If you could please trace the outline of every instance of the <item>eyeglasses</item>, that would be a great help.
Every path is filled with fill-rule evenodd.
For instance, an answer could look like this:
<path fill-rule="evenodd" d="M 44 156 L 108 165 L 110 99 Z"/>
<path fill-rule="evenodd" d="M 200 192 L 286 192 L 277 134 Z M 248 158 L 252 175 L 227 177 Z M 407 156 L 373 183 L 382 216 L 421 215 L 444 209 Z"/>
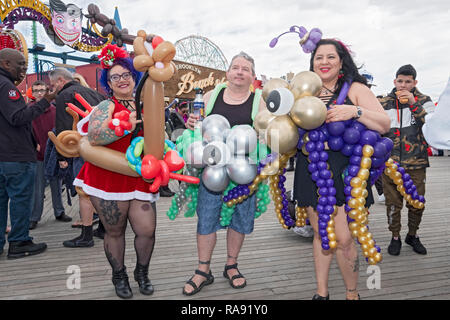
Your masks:
<path fill-rule="evenodd" d="M 132 73 L 131 72 L 127 72 L 120 75 L 118 74 L 114 74 L 110 76 L 110 80 L 113 82 L 117 82 L 120 81 L 121 77 L 124 80 L 128 80 L 132 77 Z"/>
<path fill-rule="evenodd" d="M 32 93 L 46 93 L 47 90 L 45 89 L 40 89 L 36 90 L 32 90 Z"/>

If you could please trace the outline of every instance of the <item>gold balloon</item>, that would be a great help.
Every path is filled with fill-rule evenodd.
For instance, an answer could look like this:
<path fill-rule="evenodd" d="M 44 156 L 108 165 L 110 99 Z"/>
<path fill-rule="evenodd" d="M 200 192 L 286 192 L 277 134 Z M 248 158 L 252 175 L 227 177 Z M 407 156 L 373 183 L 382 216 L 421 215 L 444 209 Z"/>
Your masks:
<path fill-rule="evenodd" d="M 322 125 L 326 119 L 327 113 L 327 109 L 323 101 L 316 97 L 308 97 L 310 96 L 297 100 L 291 110 L 290 115 L 292 119 L 297 126 L 307 130 L 315 129 Z"/>
<path fill-rule="evenodd" d="M 264 100 L 265 101 L 272 90 L 280 88 L 289 88 L 289 83 L 285 80 L 278 78 L 273 78 L 266 82 L 264 85 L 262 93 L 262 97 Z"/>
<path fill-rule="evenodd" d="M 360 235 L 366 235 L 368 231 L 367 227 L 365 226 L 363 226 L 358 229 L 360 230 L 358 230 Z"/>
<path fill-rule="evenodd" d="M 374 149 L 372 146 L 368 145 L 364 145 L 363 150 L 362 149 L 363 156 L 367 157 L 371 157 L 373 155 Z"/>
<path fill-rule="evenodd" d="M 358 236 L 358 239 L 360 243 L 365 243 L 367 244 L 368 239 L 363 235 L 364 236 Z M 358 235 L 359 235 L 359 231 L 358 230 Z"/>
<path fill-rule="evenodd" d="M 366 189 L 367 187 L 367 181 L 362 181 L 361 186 L 361 188 Z"/>
<path fill-rule="evenodd" d="M 358 236 L 358 231 L 357 230 L 353 230 L 352 229 L 351 234 L 353 238 L 357 238 Z"/>
<path fill-rule="evenodd" d="M 373 257 L 378 253 L 377 249 L 373 247 L 370 249 L 369 248 L 369 252 L 368 250 L 370 256 Z"/>
<path fill-rule="evenodd" d="M 398 168 L 399 167 L 395 164 L 392 164 L 391 167 L 394 172 L 396 172 Z"/>
<path fill-rule="evenodd" d="M 402 174 L 401 173 L 397 171 L 397 173 L 396 171 L 393 175 L 394 179 L 402 179 Z"/>
<path fill-rule="evenodd" d="M 330 219 L 328 222 L 328 227 L 333 227 L 334 229 L 335 223 L 333 219 Z"/>
<path fill-rule="evenodd" d="M 330 241 L 329 243 L 329 247 L 332 249 L 338 248 L 337 247 L 337 242 L 333 240 L 334 241 Z"/>
<path fill-rule="evenodd" d="M 361 187 L 362 181 L 359 177 L 355 177 L 351 179 L 350 185 L 354 188 L 356 188 Z"/>
<path fill-rule="evenodd" d="M 357 229 L 359 226 L 360 225 L 356 222 L 351 222 L 349 225 L 349 229 L 352 231 Z"/>
<path fill-rule="evenodd" d="M 311 71 L 304 71 L 295 75 L 291 82 L 290 87 L 293 94 L 296 100 L 308 96 L 318 96 L 322 87 L 322 82 L 319 76 L 315 73 Z"/>
<path fill-rule="evenodd" d="M 378 262 L 372 257 L 368 257 L 368 261 L 369 265 L 374 265 Z"/>
<path fill-rule="evenodd" d="M 377 253 L 373 258 L 375 261 L 377 263 L 382 261 L 382 257 L 381 253 Z"/>
<path fill-rule="evenodd" d="M 265 110 L 258 112 L 254 120 L 254 124 L 253 124 L 255 129 L 258 134 L 262 134 L 261 130 L 265 130 L 268 126 L 271 121 L 276 118 L 276 116 L 266 109 Z"/>
<path fill-rule="evenodd" d="M 397 191 L 400 192 L 404 192 L 405 191 L 405 187 L 402 185 L 397 185 Z"/>
<path fill-rule="evenodd" d="M 353 198 L 349 200 L 348 205 L 351 208 L 355 208 L 359 206 L 359 202 L 355 199 Z"/>
<path fill-rule="evenodd" d="M 423 209 L 424 207 L 424 203 L 420 202 L 419 203 L 417 207 L 419 209 Z"/>
<path fill-rule="evenodd" d="M 272 176 L 278 172 L 280 164 L 279 161 L 279 159 L 275 159 L 271 164 L 265 166 L 261 172 L 261 174 L 263 174 L 267 176 Z"/>
<path fill-rule="evenodd" d="M 286 153 L 290 151 L 297 146 L 299 138 L 298 128 L 296 126 L 289 116 L 285 115 L 277 117 L 270 122 L 267 128 L 266 135 L 266 141 L 268 145 L 272 152 L 276 152 L 282 154 Z"/>
<path fill-rule="evenodd" d="M 406 195 L 405 199 L 407 202 L 411 202 L 412 198 L 411 195 L 407 194 L 409 195 Z"/>
<path fill-rule="evenodd" d="M 328 235 L 328 239 L 331 241 L 335 241 L 336 239 L 336 234 L 334 233 L 329 233 Z"/>
<path fill-rule="evenodd" d="M 362 198 L 367 198 L 368 197 L 368 193 L 367 189 L 364 188 L 362 191 Z"/>
<path fill-rule="evenodd" d="M 334 231 L 336 230 L 332 227 L 327 227 L 326 230 L 328 234 L 336 232 Z"/>
<path fill-rule="evenodd" d="M 375 245 L 375 241 L 372 239 L 366 239 L 368 240 L 367 243 L 370 247 L 374 247 Z"/>
<path fill-rule="evenodd" d="M 359 171 L 357 176 L 363 180 L 367 180 L 368 179 L 370 175 L 370 171 L 367 169 L 363 169 L 362 167 Z"/>
<path fill-rule="evenodd" d="M 361 168 L 368 169 L 370 169 L 372 162 L 371 158 L 365 157 L 363 157 L 360 164 Z"/>
<path fill-rule="evenodd" d="M 305 135 L 304 133 L 303 140 L 304 145 L 305 144 L 310 141 L 309 135 L 307 132 Z"/>
<path fill-rule="evenodd" d="M 358 188 L 352 188 L 351 193 L 352 197 L 356 198 L 361 197 L 362 193 L 362 188 L 356 187 Z"/>
<path fill-rule="evenodd" d="M 352 219 L 355 219 L 359 213 L 359 212 L 355 210 L 352 210 L 348 212 L 348 216 Z"/>
<path fill-rule="evenodd" d="M 392 174 L 392 169 L 388 168 L 387 167 L 384 171 L 385 175 L 390 176 L 391 172 Z"/>

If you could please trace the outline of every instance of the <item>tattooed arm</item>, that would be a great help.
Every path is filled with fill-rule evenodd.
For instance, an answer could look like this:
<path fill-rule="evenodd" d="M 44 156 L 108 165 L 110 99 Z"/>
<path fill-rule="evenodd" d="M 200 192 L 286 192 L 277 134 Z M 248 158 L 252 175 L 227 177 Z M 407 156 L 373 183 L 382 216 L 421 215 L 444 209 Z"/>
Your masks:
<path fill-rule="evenodd" d="M 108 127 L 109 122 L 112 120 L 112 115 L 115 107 L 113 102 L 107 100 L 101 102 L 97 107 L 93 109 L 89 122 L 88 136 L 89 142 L 93 145 L 107 145 L 113 142 L 123 137 L 116 136 L 115 132 Z M 136 119 L 136 112 L 131 112 L 129 121 L 132 123 L 132 128 L 130 132 L 134 130 L 138 121 Z"/>
<path fill-rule="evenodd" d="M 106 100 L 101 102 L 97 107 L 93 109 L 89 122 L 88 137 L 89 142 L 93 145 L 107 145 L 119 139 L 121 137 L 116 136 L 113 130 L 109 129 L 108 124 L 112 118 L 112 114 L 114 110 L 114 103 L 110 101 Z"/>

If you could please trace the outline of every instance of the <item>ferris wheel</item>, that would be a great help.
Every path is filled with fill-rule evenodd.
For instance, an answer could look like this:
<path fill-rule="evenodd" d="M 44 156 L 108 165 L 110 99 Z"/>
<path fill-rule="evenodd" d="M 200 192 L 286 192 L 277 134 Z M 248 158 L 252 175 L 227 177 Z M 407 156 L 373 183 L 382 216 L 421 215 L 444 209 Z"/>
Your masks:
<path fill-rule="evenodd" d="M 176 52 L 175 60 L 177 60 L 215 69 L 226 71 L 228 66 L 228 62 L 220 48 L 207 38 L 201 36 L 191 35 L 175 42 Z"/>

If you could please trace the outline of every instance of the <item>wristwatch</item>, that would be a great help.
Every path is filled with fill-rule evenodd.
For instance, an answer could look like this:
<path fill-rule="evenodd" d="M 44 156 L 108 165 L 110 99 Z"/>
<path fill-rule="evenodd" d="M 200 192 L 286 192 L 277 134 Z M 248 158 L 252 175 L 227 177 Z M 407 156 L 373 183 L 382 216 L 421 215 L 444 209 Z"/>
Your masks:
<path fill-rule="evenodd" d="M 354 119 L 359 119 L 362 115 L 362 110 L 360 106 L 356 106 L 357 112 L 356 117 L 355 115 Z"/>

